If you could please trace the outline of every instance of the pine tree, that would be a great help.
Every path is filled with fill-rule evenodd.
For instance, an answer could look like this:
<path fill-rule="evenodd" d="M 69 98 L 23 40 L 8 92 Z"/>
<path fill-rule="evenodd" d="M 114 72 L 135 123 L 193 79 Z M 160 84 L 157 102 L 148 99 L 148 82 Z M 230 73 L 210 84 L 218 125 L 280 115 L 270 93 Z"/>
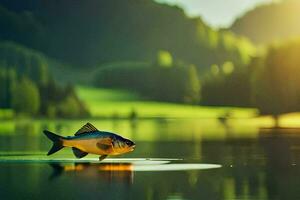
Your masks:
<path fill-rule="evenodd" d="M 33 82 L 29 79 L 25 77 L 22 77 L 20 81 L 17 84 L 13 94 L 12 105 L 13 109 L 18 113 L 21 113 L 33 115 L 37 114 L 39 112 L 40 104 L 40 98 L 39 91 L 35 83 Z"/>
<path fill-rule="evenodd" d="M 187 70 L 186 80 L 185 83 L 185 87 L 184 102 L 186 103 L 195 104 L 199 103 L 200 99 L 200 91 L 201 87 L 196 68 L 194 65 L 190 65 Z"/>

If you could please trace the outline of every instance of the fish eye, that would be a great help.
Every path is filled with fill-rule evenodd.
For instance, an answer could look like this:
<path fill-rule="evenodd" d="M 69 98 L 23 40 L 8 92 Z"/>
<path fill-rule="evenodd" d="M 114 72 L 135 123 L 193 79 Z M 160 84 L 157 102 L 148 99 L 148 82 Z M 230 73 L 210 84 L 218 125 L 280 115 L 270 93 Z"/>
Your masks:
<path fill-rule="evenodd" d="M 125 145 L 131 145 L 131 142 L 129 141 L 124 142 L 127 144 Z"/>

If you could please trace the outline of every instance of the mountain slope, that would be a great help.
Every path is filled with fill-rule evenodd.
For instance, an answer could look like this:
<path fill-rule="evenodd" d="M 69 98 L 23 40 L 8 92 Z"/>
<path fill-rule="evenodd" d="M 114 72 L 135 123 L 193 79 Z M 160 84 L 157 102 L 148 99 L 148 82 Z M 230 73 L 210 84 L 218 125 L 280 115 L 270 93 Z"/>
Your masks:
<path fill-rule="evenodd" d="M 275 3 L 267 5 L 263 5 L 256 8 L 248 12 L 243 16 L 236 20 L 230 29 L 230 30 L 239 35 L 242 35 L 247 37 L 257 44 L 264 44 L 272 42 L 276 40 L 284 40 L 289 38 L 294 37 L 300 36 L 300 28 L 299 24 L 300 18 L 300 1 L 296 0 L 287 0 L 279 3 Z"/>
<path fill-rule="evenodd" d="M 0 39 L 7 40 L 13 40 L 39 50 L 56 59 L 74 65 L 87 67 L 109 62 L 128 61 L 152 61 L 158 51 L 162 49 L 168 51 L 178 60 L 195 64 L 201 68 L 208 67 L 212 64 L 220 64 L 229 60 L 239 64 L 246 64 L 254 50 L 253 45 L 244 38 L 238 38 L 229 32 L 222 32 L 211 29 L 200 18 L 196 19 L 188 18 L 180 8 L 156 3 L 150 0 L 120 0 L 98 1 L 91 0 L 79 1 L 64 0 L 58 1 L 23 0 L 16 1 L 0 0 L 0 4 L 3 8 L 1 12 L 12 13 L 4 16 L 8 19 L 3 18 L 0 25 L 9 31 L 4 34 L 0 33 Z M 30 27 L 23 16 L 28 16 L 35 28 Z M 28 34 L 28 29 L 31 37 L 24 38 L 24 34 Z M 12 23 L 6 24 L 9 19 Z M 13 23 L 14 28 L 10 28 Z"/>

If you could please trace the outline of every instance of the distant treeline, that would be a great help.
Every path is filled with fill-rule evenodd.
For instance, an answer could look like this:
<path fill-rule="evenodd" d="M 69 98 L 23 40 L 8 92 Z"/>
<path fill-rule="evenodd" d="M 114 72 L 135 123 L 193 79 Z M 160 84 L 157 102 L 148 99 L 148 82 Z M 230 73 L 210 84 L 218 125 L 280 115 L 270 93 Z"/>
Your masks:
<path fill-rule="evenodd" d="M 233 106 L 258 107 L 262 114 L 272 114 L 276 116 L 282 113 L 300 111 L 300 59 L 299 55 L 300 49 L 300 39 L 296 40 L 291 40 L 281 44 L 270 45 L 265 52 L 252 58 L 251 62 L 245 66 L 239 66 L 229 61 L 226 62 L 221 65 L 212 65 L 210 70 L 206 73 L 198 73 L 195 66 L 174 61 L 172 57 L 168 52 L 162 51 L 158 53 L 157 60 L 153 61 L 152 64 L 141 66 L 126 66 L 121 63 L 118 66 L 102 68 L 95 76 L 96 84 L 99 86 L 123 88 L 139 92 L 145 96 L 158 100 L 216 106 Z"/>
<path fill-rule="evenodd" d="M 37 115 L 51 117 L 75 117 L 88 115 L 88 112 L 81 101 L 80 101 L 75 93 L 73 88 L 71 85 L 64 87 L 57 84 L 49 73 L 48 68 L 48 60 L 44 55 L 36 51 L 31 50 L 11 42 L 0 42 L 0 108 L 12 108 L 17 113 L 36 116 Z"/>
<path fill-rule="evenodd" d="M 187 66 L 183 63 L 173 63 L 173 58 L 167 51 L 160 51 L 158 54 L 157 60 L 150 64 L 121 63 L 118 65 L 102 67 L 100 69 L 96 76 L 95 82 L 97 86 L 117 88 L 121 88 L 137 92 L 141 94 L 148 99 L 162 101 L 192 103 L 198 103 L 200 98 L 200 84 L 196 67 L 192 65 Z"/>
<path fill-rule="evenodd" d="M 155 60 L 150 63 L 123 63 L 108 65 L 99 68 L 99 70 L 95 75 L 95 86 L 117 88 L 121 88 L 139 93 L 148 99 L 161 101 L 218 106 L 251 106 L 250 97 L 250 82 L 247 67 L 235 67 L 233 63 L 229 61 L 225 62 L 220 68 L 217 64 L 211 66 L 211 72 L 199 73 L 194 65 L 190 65 L 180 61 L 176 61 L 168 51 L 159 51 Z"/>
<path fill-rule="evenodd" d="M 224 73 L 224 67 L 212 66 L 211 71 L 204 81 L 202 89 L 202 102 L 209 105 L 213 103 L 216 105 L 229 105 L 240 105 L 257 107 L 261 112 L 261 114 L 271 114 L 276 116 L 283 113 L 296 112 L 300 111 L 300 59 L 299 55 L 300 49 L 300 39 L 294 39 L 278 44 L 273 44 L 267 47 L 265 52 L 253 58 L 248 66 L 234 70 L 230 73 Z"/>

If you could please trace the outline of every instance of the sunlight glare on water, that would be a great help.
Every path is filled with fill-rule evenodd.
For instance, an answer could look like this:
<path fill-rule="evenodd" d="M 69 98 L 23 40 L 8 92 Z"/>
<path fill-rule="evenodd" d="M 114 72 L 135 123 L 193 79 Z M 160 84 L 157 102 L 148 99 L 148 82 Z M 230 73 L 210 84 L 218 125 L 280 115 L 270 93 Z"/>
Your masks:
<path fill-rule="evenodd" d="M 194 170 L 199 170 L 210 169 L 221 168 L 221 165 L 213 164 L 201 164 L 191 163 L 187 163 L 185 164 L 175 164 L 157 165 L 148 165 L 134 166 L 134 171 L 177 171 Z"/>
<path fill-rule="evenodd" d="M 13 154 L 10 156 L 0 156 L 0 163 L 31 163 L 29 164 L 36 163 L 49 163 L 66 164 L 64 163 L 81 164 L 79 163 L 88 164 L 109 165 L 109 164 L 114 165 L 120 165 L 124 164 L 126 165 L 130 165 L 132 171 L 175 171 L 194 170 L 213 169 L 222 167 L 221 165 L 213 164 L 187 163 L 172 163 L 175 161 L 183 161 L 182 159 L 166 158 L 116 158 L 118 159 L 112 158 L 106 159 L 100 162 L 97 158 L 76 159 L 70 158 L 62 158 L 50 159 L 46 157 L 44 158 L 32 156 L 26 156 L 22 158 L 19 156 L 13 156 Z M 116 169 L 119 170 L 119 168 L 110 168 L 110 170 Z"/>

